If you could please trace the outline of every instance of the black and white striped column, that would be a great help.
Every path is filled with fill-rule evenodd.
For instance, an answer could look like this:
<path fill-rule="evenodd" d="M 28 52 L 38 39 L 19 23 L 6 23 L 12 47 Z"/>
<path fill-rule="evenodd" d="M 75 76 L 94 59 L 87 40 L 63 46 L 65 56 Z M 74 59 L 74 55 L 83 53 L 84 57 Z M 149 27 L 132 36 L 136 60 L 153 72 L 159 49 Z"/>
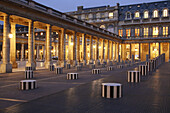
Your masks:
<path fill-rule="evenodd" d="M 102 97 L 109 98 L 121 98 L 123 94 L 122 93 L 122 84 L 116 83 L 102 83 L 101 90 L 102 88 L 102 92 L 100 93 L 102 93 Z"/>
<path fill-rule="evenodd" d="M 54 65 L 52 64 L 50 65 L 49 66 L 49 71 L 54 71 Z"/>
<path fill-rule="evenodd" d="M 81 71 L 82 67 L 81 65 L 77 65 L 76 68 L 77 71 Z"/>
<path fill-rule="evenodd" d="M 56 71 L 55 69 L 56 74 L 62 74 L 63 72 L 63 68 L 61 67 L 56 67 Z"/>
<path fill-rule="evenodd" d="M 26 70 L 25 73 L 25 77 L 26 79 L 30 79 L 33 78 L 33 70 Z"/>
<path fill-rule="evenodd" d="M 33 70 L 32 67 L 25 67 L 25 70 Z"/>
<path fill-rule="evenodd" d="M 78 79 L 78 73 L 67 73 L 67 79 L 69 80 Z"/>
<path fill-rule="evenodd" d="M 70 64 L 66 64 L 66 69 L 70 69 Z"/>
<path fill-rule="evenodd" d="M 146 76 L 148 73 L 148 66 L 146 65 L 139 65 L 139 71 L 142 76 Z"/>
<path fill-rule="evenodd" d="M 149 73 L 153 71 L 153 63 L 148 61 L 147 60 L 146 64 L 148 67 L 148 71 Z"/>
<path fill-rule="evenodd" d="M 37 88 L 37 84 L 36 80 L 21 80 L 20 83 L 20 88 L 21 90 L 25 90 L 36 89 Z"/>
<path fill-rule="evenodd" d="M 92 69 L 92 74 L 100 74 L 101 72 L 101 70 L 99 69 Z"/>
<path fill-rule="evenodd" d="M 123 65 L 117 65 L 118 70 L 119 69 L 122 69 L 123 67 Z"/>
<path fill-rule="evenodd" d="M 89 64 L 89 68 L 92 69 L 96 68 L 95 67 L 95 64 Z"/>
<path fill-rule="evenodd" d="M 128 71 L 127 75 L 128 73 L 127 79 L 128 77 L 128 82 L 132 82 L 132 83 L 136 82 L 136 83 L 140 82 L 140 72 L 138 71 Z"/>
<path fill-rule="evenodd" d="M 111 71 L 115 69 L 114 68 L 113 66 L 109 66 L 108 68 L 107 66 L 107 71 Z"/>

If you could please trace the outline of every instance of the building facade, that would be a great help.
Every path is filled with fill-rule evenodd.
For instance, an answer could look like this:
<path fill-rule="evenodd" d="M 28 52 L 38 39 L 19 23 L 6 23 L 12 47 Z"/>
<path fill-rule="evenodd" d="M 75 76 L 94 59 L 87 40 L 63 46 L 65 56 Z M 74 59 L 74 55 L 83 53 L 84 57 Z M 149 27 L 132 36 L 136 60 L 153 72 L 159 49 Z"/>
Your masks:
<path fill-rule="evenodd" d="M 109 7 L 111 6 L 94 7 L 90 8 L 83 8 L 83 6 L 81 6 L 77 7 L 77 11 L 69 12 L 67 14 L 71 15 L 77 18 L 81 19 L 97 26 L 117 34 L 122 38 L 123 42 L 119 46 L 119 55 L 121 55 L 122 60 L 131 59 L 131 56 L 134 55 L 136 59 L 145 60 L 146 54 L 149 54 L 149 57 L 152 59 L 163 53 L 165 53 L 166 57 L 166 61 L 169 61 L 170 57 L 170 42 L 169 44 L 170 38 L 170 18 L 169 14 L 170 10 L 170 1 L 160 1 L 158 2 L 154 2 L 137 4 L 133 4 L 122 6 L 121 6 L 118 2 L 116 6 Z"/>

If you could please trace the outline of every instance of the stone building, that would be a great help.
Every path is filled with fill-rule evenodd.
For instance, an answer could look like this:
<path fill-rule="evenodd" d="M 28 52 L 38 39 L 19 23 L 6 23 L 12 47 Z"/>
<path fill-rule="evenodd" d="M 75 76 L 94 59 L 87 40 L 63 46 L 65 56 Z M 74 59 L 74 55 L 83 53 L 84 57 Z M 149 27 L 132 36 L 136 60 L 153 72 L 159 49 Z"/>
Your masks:
<path fill-rule="evenodd" d="M 146 56 L 147 53 L 151 59 L 157 57 L 159 54 L 164 53 L 166 54 L 166 61 L 168 61 L 170 57 L 170 51 L 169 53 L 170 46 L 169 42 L 170 36 L 170 18 L 169 13 L 170 5 L 170 1 L 158 1 L 160 2 L 155 2 L 136 4 L 132 4 L 121 6 L 118 2 L 116 6 L 106 6 L 87 8 L 83 8 L 83 6 L 78 6 L 76 11 L 66 13 L 75 17 L 83 20 L 102 28 L 117 34 L 122 37 L 123 42 L 120 46 L 119 44 L 119 50 L 120 48 L 119 54 L 123 60 L 128 59 L 130 59 L 132 55 L 135 55 L 135 59 L 139 59 L 144 60 Z"/>

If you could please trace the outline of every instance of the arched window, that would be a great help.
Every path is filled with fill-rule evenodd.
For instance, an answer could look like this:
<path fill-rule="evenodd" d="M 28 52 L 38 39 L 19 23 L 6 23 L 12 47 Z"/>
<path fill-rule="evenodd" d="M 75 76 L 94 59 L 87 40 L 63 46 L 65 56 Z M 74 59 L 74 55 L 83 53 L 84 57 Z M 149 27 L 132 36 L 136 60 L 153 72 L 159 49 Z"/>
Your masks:
<path fill-rule="evenodd" d="M 112 11 L 111 13 L 110 11 L 109 16 L 110 19 L 113 18 L 114 15 Z"/>
<path fill-rule="evenodd" d="M 158 17 L 158 10 L 154 10 L 153 15 L 154 18 Z"/>
<path fill-rule="evenodd" d="M 150 12 L 146 11 L 144 13 L 144 18 L 148 18 L 149 17 L 149 13 Z"/>
<path fill-rule="evenodd" d="M 105 25 L 101 25 L 100 28 L 105 29 Z"/>
<path fill-rule="evenodd" d="M 140 16 L 140 14 L 138 10 L 135 14 L 135 18 L 139 18 Z"/>
<path fill-rule="evenodd" d="M 168 9 L 164 9 L 163 12 L 163 17 L 167 17 L 168 15 Z"/>
<path fill-rule="evenodd" d="M 129 19 L 131 18 L 131 13 L 129 12 L 126 13 L 126 18 Z"/>

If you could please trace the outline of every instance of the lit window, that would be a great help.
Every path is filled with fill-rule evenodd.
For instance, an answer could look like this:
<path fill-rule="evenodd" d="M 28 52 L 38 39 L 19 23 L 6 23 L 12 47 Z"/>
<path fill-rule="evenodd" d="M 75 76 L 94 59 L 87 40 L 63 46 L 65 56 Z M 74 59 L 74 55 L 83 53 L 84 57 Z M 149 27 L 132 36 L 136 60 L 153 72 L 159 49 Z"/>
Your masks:
<path fill-rule="evenodd" d="M 135 13 L 135 18 L 139 18 L 140 17 L 140 13 L 138 12 Z"/>
<path fill-rule="evenodd" d="M 113 13 L 111 13 L 113 12 L 109 13 L 109 18 L 113 18 Z"/>
<path fill-rule="evenodd" d="M 93 19 L 96 19 L 96 14 L 93 14 Z"/>
<path fill-rule="evenodd" d="M 88 14 L 85 15 L 85 16 L 86 21 L 87 20 L 89 19 Z"/>
<path fill-rule="evenodd" d="M 130 37 L 131 35 L 131 29 L 126 29 L 126 37 Z"/>
<path fill-rule="evenodd" d="M 138 28 L 136 29 L 135 30 L 135 37 L 139 37 L 140 29 Z"/>
<path fill-rule="evenodd" d="M 154 18 L 158 17 L 158 10 L 154 10 L 153 15 Z"/>
<path fill-rule="evenodd" d="M 167 27 L 163 27 L 163 36 L 168 36 L 168 27 L 166 26 Z"/>
<path fill-rule="evenodd" d="M 167 17 L 168 15 L 168 9 L 164 9 L 163 12 L 163 17 Z"/>
<path fill-rule="evenodd" d="M 149 17 L 149 13 L 150 12 L 146 11 L 144 13 L 144 18 L 148 18 Z"/>
<path fill-rule="evenodd" d="M 105 29 L 105 25 L 102 25 L 99 27 Z"/>
<path fill-rule="evenodd" d="M 148 28 L 144 28 L 144 37 L 148 37 Z"/>
<path fill-rule="evenodd" d="M 123 30 L 121 28 L 119 31 L 119 36 L 121 36 L 122 38 L 123 34 Z"/>
<path fill-rule="evenodd" d="M 153 37 L 157 37 L 159 33 L 158 27 L 153 27 Z"/>

